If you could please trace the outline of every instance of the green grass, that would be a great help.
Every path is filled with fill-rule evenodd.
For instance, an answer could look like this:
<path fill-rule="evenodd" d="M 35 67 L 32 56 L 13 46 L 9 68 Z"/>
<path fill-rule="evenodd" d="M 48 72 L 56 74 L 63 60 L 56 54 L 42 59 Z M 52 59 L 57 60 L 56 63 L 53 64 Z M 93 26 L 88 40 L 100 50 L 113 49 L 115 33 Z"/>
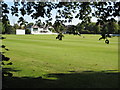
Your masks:
<path fill-rule="evenodd" d="M 85 38 L 79 36 L 69 35 L 65 35 L 65 36 L 62 41 L 57 40 L 55 39 L 56 35 L 3 35 L 7 38 L 1 42 L 8 47 L 7 48 L 11 50 L 7 52 L 4 54 L 12 59 L 10 60 L 14 63 L 13 64 L 12 66 L 5 66 L 8 68 L 12 68 L 16 70 L 20 70 L 21 71 L 15 71 L 17 72 L 11 71 L 13 73 L 13 77 L 17 77 L 16 82 L 15 79 L 9 80 L 8 78 L 8 81 L 12 81 L 12 83 L 10 84 L 5 84 L 9 87 L 36 87 L 40 88 L 41 87 L 74 87 L 72 88 L 79 87 L 117 87 L 117 79 L 116 75 L 110 74 L 105 74 L 108 73 L 117 73 L 118 71 L 118 37 L 114 37 L 109 39 L 110 40 L 110 44 L 106 44 L 105 45 L 104 40 L 99 41 L 98 38 L 99 40 L 100 35 L 85 35 L 84 34 Z M 21 82 L 28 82 L 32 84 L 26 85 L 19 85 L 12 85 L 19 81 L 18 80 Z M 33 79 L 38 77 L 42 77 L 43 78 L 39 80 L 41 81 L 34 81 Z M 33 78 L 24 79 L 26 80 L 20 79 L 24 77 L 31 77 Z M 33 85 L 30 81 L 31 81 L 37 85 Z M 40 86 L 39 83 L 43 83 Z M 52 81 L 48 81 L 50 80 L 54 80 Z"/>

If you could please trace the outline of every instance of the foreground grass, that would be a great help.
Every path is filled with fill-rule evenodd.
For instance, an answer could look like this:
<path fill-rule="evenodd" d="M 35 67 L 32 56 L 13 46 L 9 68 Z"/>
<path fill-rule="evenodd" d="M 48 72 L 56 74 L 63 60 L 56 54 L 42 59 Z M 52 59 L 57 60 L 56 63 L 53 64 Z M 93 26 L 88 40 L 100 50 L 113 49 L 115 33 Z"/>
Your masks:
<path fill-rule="evenodd" d="M 15 70 L 11 70 L 12 73 L 14 78 L 10 79 L 11 78 L 7 78 L 8 82 L 13 82 L 11 83 L 6 84 L 6 86 L 11 87 L 37 87 L 35 88 L 46 87 L 77 87 L 115 87 L 119 86 L 117 84 L 118 76 L 117 78 L 118 72 L 118 38 L 114 37 L 110 39 L 110 44 L 105 44 L 103 40 L 99 41 L 98 42 L 99 35 L 85 35 L 84 34 L 85 38 L 79 36 L 69 35 L 65 35 L 62 42 L 55 39 L 56 35 L 4 35 L 7 39 L 3 41 L 3 45 L 4 43 L 10 50 L 10 51 L 6 53 L 5 52 L 6 56 L 10 57 L 13 62 L 13 66 L 9 66 L 5 67 L 7 68 L 17 69 Z M 20 84 L 24 82 L 27 83 L 29 82 L 29 84 Z M 19 82 L 19 84 L 13 85 L 17 83 L 15 82 Z"/>

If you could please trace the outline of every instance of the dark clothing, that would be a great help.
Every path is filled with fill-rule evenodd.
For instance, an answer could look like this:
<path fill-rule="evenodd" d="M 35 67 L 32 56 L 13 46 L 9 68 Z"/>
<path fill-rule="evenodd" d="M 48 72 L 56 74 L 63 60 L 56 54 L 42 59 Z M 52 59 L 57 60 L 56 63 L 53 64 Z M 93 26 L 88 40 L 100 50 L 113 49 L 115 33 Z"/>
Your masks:
<path fill-rule="evenodd" d="M 59 35 L 58 33 L 58 37 L 57 35 L 56 39 L 62 40 L 62 37 L 64 37 L 64 34 L 63 36 L 61 32 Z"/>

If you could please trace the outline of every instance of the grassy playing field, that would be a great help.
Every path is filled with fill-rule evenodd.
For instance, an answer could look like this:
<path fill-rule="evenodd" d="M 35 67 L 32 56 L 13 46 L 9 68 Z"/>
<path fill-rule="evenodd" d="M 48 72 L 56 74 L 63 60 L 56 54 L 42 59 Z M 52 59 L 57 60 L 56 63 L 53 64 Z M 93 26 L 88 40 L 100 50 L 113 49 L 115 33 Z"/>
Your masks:
<path fill-rule="evenodd" d="M 48 87 L 46 88 L 55 87 L 63 87 L 63 88 L 67 87 L 71 88 L 71 87 L 75 88 L 76 87 L 84 87 L 88 88 L 93 87 L 118 87 L 118 76 L 117 78 L 118 72 L 118 37 L 114 37 L 109 39 L 110 40 L 110 44 L 106 44 L 105 45 L 104 40 L 99 41 L 98 38 L 99 40 L 100 35 L 84 35 L 80 36 L 70 35 L 63 35 L 65 36 L 62 41 L 57 40 L 55 39 L 56 35 L 3 35 L 7 38 L 1 42 L 8 47 L 7 48 L 11 50 L 6 52 L 5 55 L 10 58 L 13 63 L 13 65 L 8 66 L 7 64 L 6 68 L 12 68 L 11 72 L 13 73 L 13 78 L 7 78 L 7 83 L 3 84 L 7 87 L 31 87 L 35 88 Z M 85 38 L 82 37 L 85 36 Z"/>

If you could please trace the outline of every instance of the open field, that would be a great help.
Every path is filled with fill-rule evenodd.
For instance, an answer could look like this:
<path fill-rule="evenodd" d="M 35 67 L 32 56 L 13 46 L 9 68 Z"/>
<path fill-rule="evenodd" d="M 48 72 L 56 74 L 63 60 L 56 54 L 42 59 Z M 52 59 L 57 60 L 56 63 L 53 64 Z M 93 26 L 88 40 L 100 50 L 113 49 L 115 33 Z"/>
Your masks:
<path fill-rule="evenodd" d="M 79 36 L 69 35 L 65 35 L 65 36 L 62 41 L 57 40 L 55 39 L 56 35 L 2 35 L 6 37 L 6 38 L 2 43 L 7 46 L 7 48 L 11 50 L 6 52 L 5 55 L 10 58 L 14 65 L 10 66 L 6 65 L 6 68 L 12 68 L 11 71 L 13 73 L 13 77 L 11 78 L 6 77 L 7 82 L 3 82 L 3 87 L 14 87 L 41 88 L 52 88 L 56 87 L 63 88 L 80 88 L 103 87 L 109 87 L 113 88 L 118 87 L 118 37 L 114 37 L 109 39 L 110 40 L 110 44 L 106 44 L 105 45 L 104 40 L 99 41 L 98 38 L 102 36 L 98 35 L 82 35 L 86 37 L 84 38 Z"/>

